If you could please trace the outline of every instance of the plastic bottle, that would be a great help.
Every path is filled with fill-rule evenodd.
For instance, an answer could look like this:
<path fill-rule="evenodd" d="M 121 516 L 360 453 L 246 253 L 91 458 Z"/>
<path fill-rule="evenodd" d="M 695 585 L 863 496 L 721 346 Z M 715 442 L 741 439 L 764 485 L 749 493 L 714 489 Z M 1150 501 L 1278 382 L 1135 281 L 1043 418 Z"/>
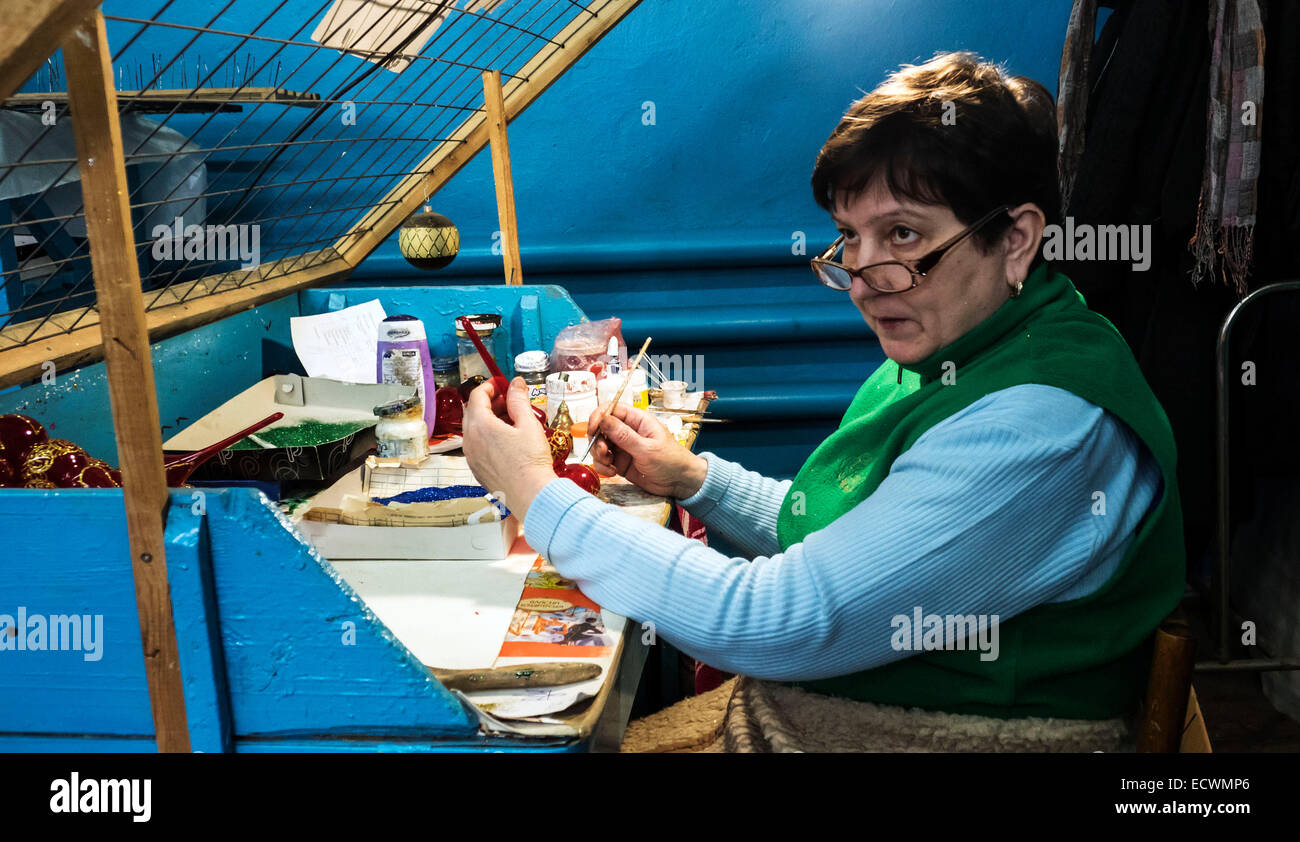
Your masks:
<path fill-rule="evenodd" d="M 425 329 L 421 321 L 410 315 L 393 315 L 380 322 L 377 352 L 377 383 L 414 386 L 422 408 L 422 413 L 427 430 L 436 427 L 436 402 L 433 398 L 436 388 Z"/>

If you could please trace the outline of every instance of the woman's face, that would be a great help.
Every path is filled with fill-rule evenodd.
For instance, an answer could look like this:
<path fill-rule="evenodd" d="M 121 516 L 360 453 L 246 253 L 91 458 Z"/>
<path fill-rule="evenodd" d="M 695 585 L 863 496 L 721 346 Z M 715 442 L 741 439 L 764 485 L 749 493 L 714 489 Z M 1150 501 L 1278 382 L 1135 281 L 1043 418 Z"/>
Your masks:
<path fill-rule="evenodd" d="M 903 293 L 884 294 L 870 288 L 861 277 L 854 277 L 849 294 L 890 359 L 905 365 L 919 362 L 962 336 L 994 312 L 1009 297 L 1014 279 L 1009 280 L 1006 248 L 996 247 L 987 255 L 980 252 L 972 236 L 955 245 L 916 287 Z M 915 261 L 967 228 L 947 206 L 922 204 L 896 199 L 879 178 L 859 194 L 837 204 L 834 220 L 845 239 L 842 261 L 846 266 L 859 267 L 890 260 Z"/>

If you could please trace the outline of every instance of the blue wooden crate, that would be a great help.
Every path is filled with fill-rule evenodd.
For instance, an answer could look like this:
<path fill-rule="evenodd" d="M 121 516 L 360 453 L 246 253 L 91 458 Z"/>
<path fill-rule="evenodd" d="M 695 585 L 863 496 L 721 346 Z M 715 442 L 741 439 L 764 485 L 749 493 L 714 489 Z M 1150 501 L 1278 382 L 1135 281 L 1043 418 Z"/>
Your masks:
<path fill-rule="evenodd" d="M 192 747 L 202 751 L 401 751 L 580 749 L 579 740 L 523 741 L 481 737 L 476 720 L 377 619 L 331 566 L 297 535 L 276 507 L 255 489 L 173 489 L 165 521 L 168 570 Z M 0 649 L 0 751 L 155 751 L 155 747 L 121 490 L 0 490 L 0 615 L 54 618 L 64 642 L 79 649 Z M 288 342 L 289 319 L 379 298 L 388 314 L 408 313 L 424 320 L 435 354 L 454 346 L 453 317 L 462 313 L 501 313 L 510 356 L 528 348 L 549 348 L 561 328 L 586 318 L 563 289 L 553 286 L 485 287 L 333 288 L 303 292 L 153 345 L 163 426 L 189 423 L 255 381 Z M 103 365 L 98 363 L 0 396 L 0 412 L 24 412 L 102 458 L 114 459 Z M 72 617 L 85 618 L 89 637 L 67 640 Z M 23 642 L 39 642 L 30 628 Z"/>

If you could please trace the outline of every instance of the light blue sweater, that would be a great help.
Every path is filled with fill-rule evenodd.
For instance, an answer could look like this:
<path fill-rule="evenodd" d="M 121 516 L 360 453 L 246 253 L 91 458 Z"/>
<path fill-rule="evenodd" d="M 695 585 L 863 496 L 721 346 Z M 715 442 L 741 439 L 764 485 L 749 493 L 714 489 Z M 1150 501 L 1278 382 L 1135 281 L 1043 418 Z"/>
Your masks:
<path fill-rule="evenodd" d="M 1156 499 L 1162 481 L 1157 463 L 1133 432 L 1110 413 L 1066 391 L 1042 385 L 1023 385 L 990 394 L 928 430 L 900 457 L 874 493 L 839 519 L 781 552 L 776 537 L 777 514 L 790 483 L 772 480 L 708 453 L 707 479 L 697 494 L 681 502 L 695 516 L 755 557 L 735 559 L 601 502 L 563 478 L 547 484 L 527 511 L 525 531 L 531 545 L 600 605 L 646 624 L 685 653 L 722 670 L 773 680 L 811 680 L 863 671 L 912 654 L 890 646 L 891 618 L 900 614 L 997 615 L 1002 622 L 1037 605 L 1082 597 L 1098 589 L 1116 569 L 1142 516 Z"/>

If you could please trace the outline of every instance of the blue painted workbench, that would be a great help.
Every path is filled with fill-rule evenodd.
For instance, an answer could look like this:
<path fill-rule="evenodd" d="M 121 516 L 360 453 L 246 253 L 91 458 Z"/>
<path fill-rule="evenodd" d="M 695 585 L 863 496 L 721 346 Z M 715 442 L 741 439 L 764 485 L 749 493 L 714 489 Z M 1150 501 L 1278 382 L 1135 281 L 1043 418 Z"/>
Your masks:
<path fill-rule="evenodd" d="M 296 534 L 277 508 L 252 489 L 176 489 L 171 494 L 166 519 L 166 552 L 191 741 L 195 751 L 308 751 L 583 750 L 599 730 L 620 732 L 645 652 L 630 651 L 601 701 L 614 719 L 575 738 L 520 739 L 482 736 L 477 721 L 380 622 L 339 575 Z M 120 490 L 0 490 L 0 615 L 40 617 L 50 624 L 42 641 L 30 628 L 23 642 L 33 647 L 0 649 L 0 751 L 154 751 L 155 744 Z M 435 355 L 453 350 L 453 316 L 471 312 L 501 312 L 511 355 L 527 348 L 549 348 L 560 328 L 585 318 L 562 288 L 495 286 L 427 289 L 339 288 L 306 291 L 153 345 L 163 438 L 291 360 L 288 318 L 347 306 L 378 297 L 389 314 L 408 313 L 425 320 Z M 99 457 L 115 461 L 103 366 L 99 363 L 0 395 L 0 411 L 29 414 Z M 52 652 L 49 631 L 59 625 L 61 649 Z"/>

